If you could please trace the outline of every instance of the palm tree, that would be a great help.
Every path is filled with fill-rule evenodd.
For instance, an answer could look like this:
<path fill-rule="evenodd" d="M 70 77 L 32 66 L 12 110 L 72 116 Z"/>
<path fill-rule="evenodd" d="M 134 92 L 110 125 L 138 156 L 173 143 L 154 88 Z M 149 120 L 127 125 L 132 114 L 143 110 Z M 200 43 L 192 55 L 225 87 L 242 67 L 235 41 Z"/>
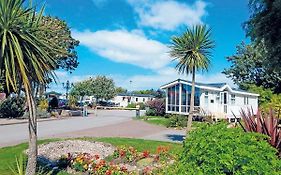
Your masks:
<path fill-rule="evenodd" d="M 32 94 L 33 90 L 31 85 L 35 83 L 43 84 L 53 75 L 53 71 L 56 67 L 56 61 L 50 57 L 50 52 L 53 52 L 54 48 L 45 37 L 43 30 L 43 25 L 41 21 L 43 9 L 38 13 L 35 13 L 35 9 L 31 7 L 30 8 L 24 7 L 24 0 L 0 0 L 0 65 L 1 73 L 5 78 L 5 82 L 9 90 L 16 92 L 20 90 L 18 87 L 23 87 L 28 107 L 29 115 L 29 122 L 28 126 L 29 130 L 29 141 L 28 162 L 26 172 L 29 175 L 35 175 L 37 160 L 37 121 L 35 103 Z"/>
<path fill-rule="evenodd" d="M 172 43 L 170 47 L 170 54 L 174 59 L 177 63 L 175 69 L 181 74 L 185 74 L 187 75 L 192 74 L 192 86 L 190 103 L 190 107 L 187 126 L 187 133 L 191 130 L 192 121 L 194 110 L 195 83 L 195 75 L 196 71 L 203 70 L 201 71 L 208 70 L 210 63 L 211 51 L 214 47 L 214 42 L 211 38 L 211 30 L 204 25 L 197 25 L 190 29 L 189 29 L 180 36 L 176 36 L 172 37 Z"/>

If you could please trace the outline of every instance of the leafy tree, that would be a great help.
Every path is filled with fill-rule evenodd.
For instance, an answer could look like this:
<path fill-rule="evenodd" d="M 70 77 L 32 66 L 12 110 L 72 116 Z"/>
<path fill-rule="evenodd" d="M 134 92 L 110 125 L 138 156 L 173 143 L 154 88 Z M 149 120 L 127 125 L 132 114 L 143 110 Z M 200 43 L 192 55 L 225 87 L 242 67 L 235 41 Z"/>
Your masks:
<path fill-rule="evenodd" d="M 56 48 L 60 50 L 59 54 L 56 50 L 50 50 L 49 52 L 50 56 L 54 58 L 56 61 L 56 69 L 63 69 L 71 72 L 72 71 L 76 68 L 77 68 L 78 64 L 79 64 L 77 54 L 75 50 L 74 51 L 75 47 L 79 45 L 79 41 L 72 38 L 70 29 L 67 25 L 66 22 L 56 17 L 46 16 L 41 16 L 41 20 L 42 24 L 41 28 L 45 28 L 42 30 L 38 31 L 37 35 L 44 35 L 45 38 L 51 43 L 56 46 Z M 39 83 L 33 82 L 33 87 L 35 90 L 32 96 L 36 96 L 39 91 L 39 95 L 42 95 L 44 93 L 46 84 L 45 86 Z M 7 94 L 11 93 L 11 86 L 9 91 L 7 88 L 4 88 L 4 92 Z M 51 78 L 47 79 L 46 80 L 47 84 L 51 83 L 54 80 Z M 21 89 L 22 87 L 22 83 L 18 81 L 18 88 Z M 5 85 L 5 78 L 3 81 L 1 78 L 0 82 Z"/>
<path fill-rule="evenodd" d="M 140 94 L 153 95 L 155 93 L 154 89 L 150 89 L 148 90 L 141 90 L 131 92 L 134 94 Z"/>
<path fill-rule="evenodd" d="M 272 90 L 270 89 L 266 89 L 263 87 L 262 86 L 250 85 L 248 89 L 250 92 L 259 94 L 260 95 L 259 98 L 259 105 L 263 105 L 266 104 L 270 102 L 273 95 L 274 95 Z"/>
<path fill-rule="evenodd" d="M 30 175 L 34 175 L 36 171 L 37 159 L 37 123 L 36 108 L 34 98 L 32 95 L 34 91 L 33 84 L 38 84 L 43 85 L 47 84 L 49 79 L 53 77 L 54 73 L 52 71 L 58 68 L 56 57 L 52 57 L 55 55 L 60 55 L 64 53 L 64 51 L 54 43 L 50 41 L 46 34 L 47 34 L 53 30 L 48 30 L 42 21 L 43 7 L 39 13 L 33 7 L 25 7 L 24 0 L 0 0 L 0 40 L 1 44 L 0 61 L 1 77 L 5 77 L 5 84 L 8 90 L 16 92 L 20 91 L 18 84 L 23 85 L 23 88 L 28 106 L 29 116 L 29 121 L 28 125 L 29 129 L 29 143 L 28 162 L 26 170 L 26 174 Z"/>
<path fill-rule="evenodd" d="M 93 79 L 93 85 L 92 83 L 93 89 L 93 93 L 96 99 L 99 100 L 103 100 L 101 99 L 108 100 L 112 98 L 116 95 L 115 86 L 113 79 L 109 78 L 108 78 L 105 76 L 97 76 L 97 77 Z"/>
<path fill-rule="evenodd" d="M 208 70 L 210 63 L 211 51 L 214 47 L 214 42 L 211 38 L 211 29 L 209 29 L 204 25 L 198 25 L 190 29 L 189 29 L 180 36 L 176 36 L 172 37 L 172 44 L 169 49 L 171 49 L 170 54 L 177 62 L 176 68 L 180 74 L 192 74 L 192 89 L 191 94 L 190 109 L 188 118 L 187 131 L 190 132 L 191 128 L 194 109 L 195 82 L 195 75 L 196 71 L 202 70 Z"/>
<path fill-rule="evenodd" d="M 116 89 L 120 90 L 121 89 L 119 88 L 115 88 L 114 82 L 112 79 L 108 78 L 105 76 L 96 76 L 98 77 L 88 79 L 77 83 L 74 86 L 71 90 L 70 93 L 70 95 L 75 97 L 79 97 L 83 99 L 84 96 L 93 96 L 98 100 L 108 100 L 114 97 L 116 93 Z M 123 89 L 122 89 L 121 90 L 125 90 Z"/>
<path fill-rule="evenodd" d="M 44 36 L 52 43 L 58 48 L 60 49 L 60 53 L 59 54 L 55 52 L 51 53 L 48 53 L 56 60 L 56 69 L 63 69 L 71 72 L 72 71 L 77 67 L 79 63 L 78 62 L 77 54 L 74 49 L 75 49 L 75 47 L 79 45 L 79 41 L 72 38 L 71 33 L 71 32 L 65 21 L 61 20 L 56 17 L 44 16 L 42 16 L 42 21 L 43 27 L 46 29 L 41 31 Z M 46 88 L 43 85 L 35 84 L 34 87 L 36 90 L 34 94 L 35 97 L 39 91 L 40 96 L 43 94 Z M 54 80 L 52 79 L 48 79 L 48 84 L 52 82 Z"/>
<path fill-rule="evenodd" d="M 125 89 L 121 87 L 116 87 L 115 90 L 117 94 L 122 93 L 127 93 L 127 89 Z"/>
<path fill-rule="evenodd" d="M 134 91 L 131 93 L 136 94 L 143 94 L 152 95 L 157 98 L 161 98 L 165 97 L 165 93 L 164 91 L 160 89 L 157 90 L 151 89 L 147 90 L 144 90 Z"/>
<path fill-rule="evenodd" d="M 269 103 L 265 104 L 264 107 L 265 110 L 268 111 L 272 109 L 275 113 L 277 118 L 281 119 L 279 118 L 281 118 L 281 94 L 273 94 L 273 95 Z"/>
<path fill-rule="evenodd" d="M 92 85 L 93 83 L 92 79 L 88 79 L 83 81 L 82 81 L 75 84 L 74 85 L 71 90 L 70 93 L 70 95 L 77 98 L 78 99 L 83 99 L 84 96 L 89 96 L 93 95 L 93 89 Z"/>
<path fill-rule="evenodd" d="M 25 111 L 25 102 L 24 98 L 20 97 L 8 97 L 7 99 L 2 102 L 1 101 L 0 108 L 0 118 L 18 118 L 23 116 Z"/>
<path fill-rule="evenodd" d="M 278 118 L 280 118 L 281 112 L 281 94 L 274 94 L 274 93 L 271 89 L 267 89 L 263 87 L 254 85 L 250 85 L 248 89 L 250 92 L 257 93 L 260 95 L 259 98 L 259 103 L 260 109 L 264 112 L 269 113 L 271 109 L 272 110 L 273 110 Z"/>
<path fill-rule="evenodd" d="M 227 77 L 231 78 L 234 82 L 236 84 L 242 89 L 247 90 L 250 86 L 254 84 L 258 86 L 262 86 L 265 88 L 272 88 L 276 92 L 281 92 L 281 72 L 275 71 L 268 67 L 268 66 L 264 60 L 264 58 L 267 53 L 265 50 L 263 43 L 258 44 L 252 44 L 246 45 L 245 43 L 241 43 L 241 44 L 237 46 L 237 51 L 235 55 L 227 57 L 227 61 L 231 62 L 231 67 L 222 72 L 227 75 Z"/>
<path fill-rule="evenodd" d="M 72 38 L 71 33 L 71 32 L 65 21 L 59 19 L 55 17 L 45 16 L 43 16 L 42 19 L 43 24 L 46 29 L 42 31 L 49 41 L 55 44 L 61 50 L 60 54 L 52 54 L 52 56 L 56 58 L 57 62 L 57 68 L 61 68 L 66 70 L 71 71 L 78 67 L 78 63 L 77 54 L 75 50 L 74 51 L 75 47 L 79 45 L 79 41 Z"/>
<path fill-rule="evenodd" d="M 257 43 L 264 42 L 266 50 L 268 51 L 264 58 L 268 65 L 270 69 L 275 70 L 281 72 L 281 60 L 280 62 L 281 54 L 281 40 L 280 42 L 281 34 L 281 0 L 249 0 L 249 6 L 251 11 L 251 15 L 249 20 L 245 24 L 245 28 L 248 36 L 250 36 L 252 41 Z"/>

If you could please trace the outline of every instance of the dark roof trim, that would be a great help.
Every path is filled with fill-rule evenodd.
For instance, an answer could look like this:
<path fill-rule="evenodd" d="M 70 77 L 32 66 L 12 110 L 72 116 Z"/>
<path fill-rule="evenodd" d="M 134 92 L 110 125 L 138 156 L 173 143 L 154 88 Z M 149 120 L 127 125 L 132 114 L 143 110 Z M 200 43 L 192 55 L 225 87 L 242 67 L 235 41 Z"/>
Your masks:
<path fill-rule="evenodd" d="M 226 85 L 226 83 L 202 83 L 196 82 L 195 85 L 200 86 L 206 86 L 211 87 L 220 88 Z M 176 79 L 178 80 L 175 80 L 169 83 L 164 84 L 166 85 L 160 86 L 162 87 L 166 86 L 170 84 L 174 84 L 173 83 L 182 81 L 188 83 L 192 84 L 191 83 L 193 82 L 186 80 L 180 79 Z"/>
<path fill-rule="evenodd" d="M 217 90 L 222 90 L 223 87 L 231 88 L 229 89 L 235 93 L 245 94 L 246 95 L 259 96 L 259 94 L 252 93 L 238 89 L 232 88 L 228 85 L 226 84 L 228 83 L 197 83 L 196 81 L 195 86 L 201 88 L 203 88 L 201 87 L 205 88 Z M 175 80 L 160 87 L 162 89 L 164 89 L 179 83 L 187 83 L 191 85 L 193 83 L 190 81 L 180 79 L 176 79 L 178 80 Z"/>

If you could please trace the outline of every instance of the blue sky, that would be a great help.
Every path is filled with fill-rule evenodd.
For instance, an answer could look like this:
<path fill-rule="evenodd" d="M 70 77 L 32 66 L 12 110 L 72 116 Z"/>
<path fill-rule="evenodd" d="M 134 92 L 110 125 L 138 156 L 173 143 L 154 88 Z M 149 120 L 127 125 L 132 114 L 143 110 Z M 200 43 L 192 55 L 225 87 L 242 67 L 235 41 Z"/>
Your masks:
<path fill-rule="evenodd" d="M 171 36 L 176 35 L 180 35 L 186 28 L 198 23 L 202 23 L 206 24 L 212 28 L 212 36 L 216 44 L 215 50 L 213 51 L 212 64 L 209 71 L 205 73 L 198 72 L 197 77 L 197 81 L 202 82 L 227 82 L 231 84 L 233 83 L 221 73 L 229 64 L 224 57 L 234 54 L 236 50 L 236 45 L 246 40 L 245 33 L 242 28 L 242 23 L 248 19 L 249 13 L 246 0 L 149 0 L 46 0 L 46 15 L 56 16 L 66 21 L 71 28 L 73 37 L 80 40 L 80 45 L 77 49 L 80 64 L 77 69 L 72 74 L 59 70 L 57 73 L 59 80 L 57 85 L 52 85 L 50 90 L 55 89 L 59 91 L 63 91 L 61 83 L 67 80 L 74 82 L 80 81 L 88 77 L 98 75 L 105 75 L 114 79 L 116 85 L 121 86 L 130 90 L 140 89 L 159 88 L 159 86 L 180 77 L 187 79 L 191 78 L 182 75 L 178 75 L 174 68 L 175 63 L 171 62 L 172 58 L 169 57 L 168 48 Z M 40 5 L 41 1 L 36 2 Z"/>

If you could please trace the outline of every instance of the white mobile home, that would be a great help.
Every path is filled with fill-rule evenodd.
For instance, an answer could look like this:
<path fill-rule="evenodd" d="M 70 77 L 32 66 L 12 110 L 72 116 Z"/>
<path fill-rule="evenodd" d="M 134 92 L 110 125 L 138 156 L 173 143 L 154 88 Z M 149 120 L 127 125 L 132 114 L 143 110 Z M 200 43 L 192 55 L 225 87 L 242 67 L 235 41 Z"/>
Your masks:
<path fill-rule="evenodd" d="M 118 105 L 118 106 L 122 107 L 126 107 L 129 105 L 127 104 L 134 103 L 146 103 L 146 102 L 154 99 L 154 97 L 153 95 L 145 94 L 140 94 L 124 93 L 119 93 L 121 94 L 117 94 L 111 101 Z"/>
<path fill-rule="evenodd" d="M 232 88 L 226 83 L 212 83 L 208 84 L 202 83 L 195 83 L 195 110 L 209 114 L 210 114 L 217 118 L 223 118 L 228 119 L 233 118 L 233 112 L 239 118 L 241 109 L 245 109 L 252 108 L 255 113 L 258 108 L 258 94 L 251 93 L 244 91 Z M 164 85 L 160 88 L 166 90 L 166 113 L 172 113 L 179 114 L 188 115 L 190 105 L 191 91 L 191 82 L 185 80 L 179 79 Z"/>

